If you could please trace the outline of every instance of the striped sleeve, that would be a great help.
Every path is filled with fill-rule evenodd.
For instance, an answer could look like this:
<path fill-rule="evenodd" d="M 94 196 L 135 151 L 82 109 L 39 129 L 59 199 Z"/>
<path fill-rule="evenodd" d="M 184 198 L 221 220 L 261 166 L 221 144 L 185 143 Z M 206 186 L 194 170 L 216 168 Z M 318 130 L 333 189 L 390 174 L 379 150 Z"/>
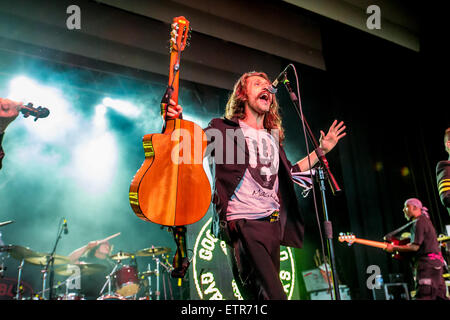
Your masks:
<path fill-rule="evenodd" d="M 443 205 L 448 209 L 450 214 L 450 161 L 446 160 L 444 161 L 440 161 L 437 165 L 436 170 L 437 186 L 440 198 Z"/>

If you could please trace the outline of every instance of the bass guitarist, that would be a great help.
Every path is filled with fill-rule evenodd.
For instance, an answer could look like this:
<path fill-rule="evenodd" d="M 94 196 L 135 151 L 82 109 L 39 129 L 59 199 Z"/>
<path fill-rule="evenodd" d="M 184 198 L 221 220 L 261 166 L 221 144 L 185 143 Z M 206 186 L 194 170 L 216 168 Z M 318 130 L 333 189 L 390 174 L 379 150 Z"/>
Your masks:
<path fill-rule="evenodd" d="M 437 300 L 441 299 L 448 300 L 446 296 L 446 288 L 443 276 L 443 271 L 445 264 L 437 239 L 436 231 L 431 222 L 428 215 L 427 208 L 423 206 L 420 199 L 412 198 L 405 201 L 403 210 L 406 220 L 415 221 L 411 226 L 411 238 L 410 242 L 404 245 L 395 245 L 388 243 L 385 251 L 390 252 L 411 253 L 416 289 L 415 300 Z"/>

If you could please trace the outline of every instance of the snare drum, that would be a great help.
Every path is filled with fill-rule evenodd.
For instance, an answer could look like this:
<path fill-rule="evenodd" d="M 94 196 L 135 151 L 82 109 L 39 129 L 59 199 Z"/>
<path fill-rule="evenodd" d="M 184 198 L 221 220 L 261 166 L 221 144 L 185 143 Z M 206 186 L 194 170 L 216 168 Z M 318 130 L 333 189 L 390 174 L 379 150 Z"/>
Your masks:
<path fill-rule="evenodd" d="M 125 265 L 120 269 L 116 271 L 114 275 L 116 288 L 116 293 L 121 296 L 126 297 L 132 296 L 138 293 L 139 289 L 139 283 L 138 272 L 136 268 L 132 266 Z"/>

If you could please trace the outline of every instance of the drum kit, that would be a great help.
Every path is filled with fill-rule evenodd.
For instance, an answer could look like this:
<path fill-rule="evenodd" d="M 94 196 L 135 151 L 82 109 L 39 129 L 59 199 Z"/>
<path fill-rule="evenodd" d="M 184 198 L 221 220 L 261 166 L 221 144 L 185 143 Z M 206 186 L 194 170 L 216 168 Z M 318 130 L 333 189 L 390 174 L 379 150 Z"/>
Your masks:
<path fill-rule="evenodd" d="M 27 247 L 15 245 L 5 245 L 0 242 L 1 271 L 3 276 L 5 258 L 11 257 L 19 261 L 16 292 L 14 298 L 16 300 L 86 300 L 79 287 L 74 290 L 73 283 L 87 276 L 105 273 L 109 271 L 106 265 L 91 263 L 74 263 L 66 256 L 53 254 L 53 272 L 57 275 L 67 278 L 53 286 L 48 284 L 49 262 L 52 255 L 48 253 L 36 252 Z M 132 253 L 120 251 L 115 254 L 109 256 L 110 261 L 115 262 L 112 270 L 106 277 L 106 281 L 100 291 L 97 300 L 161 300 L 160 283 L 162 278 L 165 298 L 167 298 L 165 274 L 170 274 L 173 268 L 168 261 L 170 248 L 153 246 Z M 42 267 L 42 290 L 32 297 L 24 297 L 22 287 L 22 272 L 25 263 Z M 137 257 L 152 260 L 147 262 L 147 267 L 143 272 L 138 271 Z M 156 285 L 156 291 L 152 286 L 152 279 Z M 168 281 L 170 293 L 172 293 L 170 281 Z M 154 262 L 155 268 L 151 267 Z M 50 294 L 55 291 L 55 295 Z"/>
<path fill-rule="evenodd" d="M 167 298 L 167 293 L 165 283 L 165 274 L 171 272 L 173 268 L 168 261 L 168 254 L 171 248 L 161 247 L 153 247 L 143 249 L 133 253 L 120 251 L 115 254 L 110 256 L 110 259 L 116 261 L 115 266 L 105 279 L 107 279 L 101 290 L 99 300 L 152 300 L 154 296 L 159 301 L 161 297 L 160 293 L 160 277 L 163 276 L 162 281 L 163 281 L 165 298 Z M 152 269 L 150 263 L 147 264 L 147 270 L 140 272 L 138 270 L 137 257 L 144 258 L 150 258 L 155 262 L 156 268 Z M 152 276 L 156 276 L 156 289 L 153 293 L 152 282 Z"/>

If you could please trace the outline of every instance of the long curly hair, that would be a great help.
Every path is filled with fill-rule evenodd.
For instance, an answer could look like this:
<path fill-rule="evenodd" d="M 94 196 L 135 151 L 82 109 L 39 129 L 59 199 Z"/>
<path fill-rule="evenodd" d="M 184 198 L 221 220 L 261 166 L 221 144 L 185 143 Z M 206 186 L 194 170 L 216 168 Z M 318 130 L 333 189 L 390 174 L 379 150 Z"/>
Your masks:
<path fill-rule="evenodd" d="M 253 76 L 260 76 L 270 82 L 269 78 L 266 73 L 262 72 L 251 71 L 243 74 L 235 84 L 233 91 L 227 102 L 225 112 L 225 118 L 229 119 L 236 117 L 239 119 L 245 119 L 245 103 L 247 100 L 247 79 Z M 275 94 L 274 96 L 269 111 L 265 116 L 263 124 L 265 129 L 267 129 L 269 133 L 273 130 L 278 130 L 279 137 L 278 137 L 280 144 L 284 139 L 284 130 L 282 126 L 282 120 L 279 111 L 279 107 Z"/>

